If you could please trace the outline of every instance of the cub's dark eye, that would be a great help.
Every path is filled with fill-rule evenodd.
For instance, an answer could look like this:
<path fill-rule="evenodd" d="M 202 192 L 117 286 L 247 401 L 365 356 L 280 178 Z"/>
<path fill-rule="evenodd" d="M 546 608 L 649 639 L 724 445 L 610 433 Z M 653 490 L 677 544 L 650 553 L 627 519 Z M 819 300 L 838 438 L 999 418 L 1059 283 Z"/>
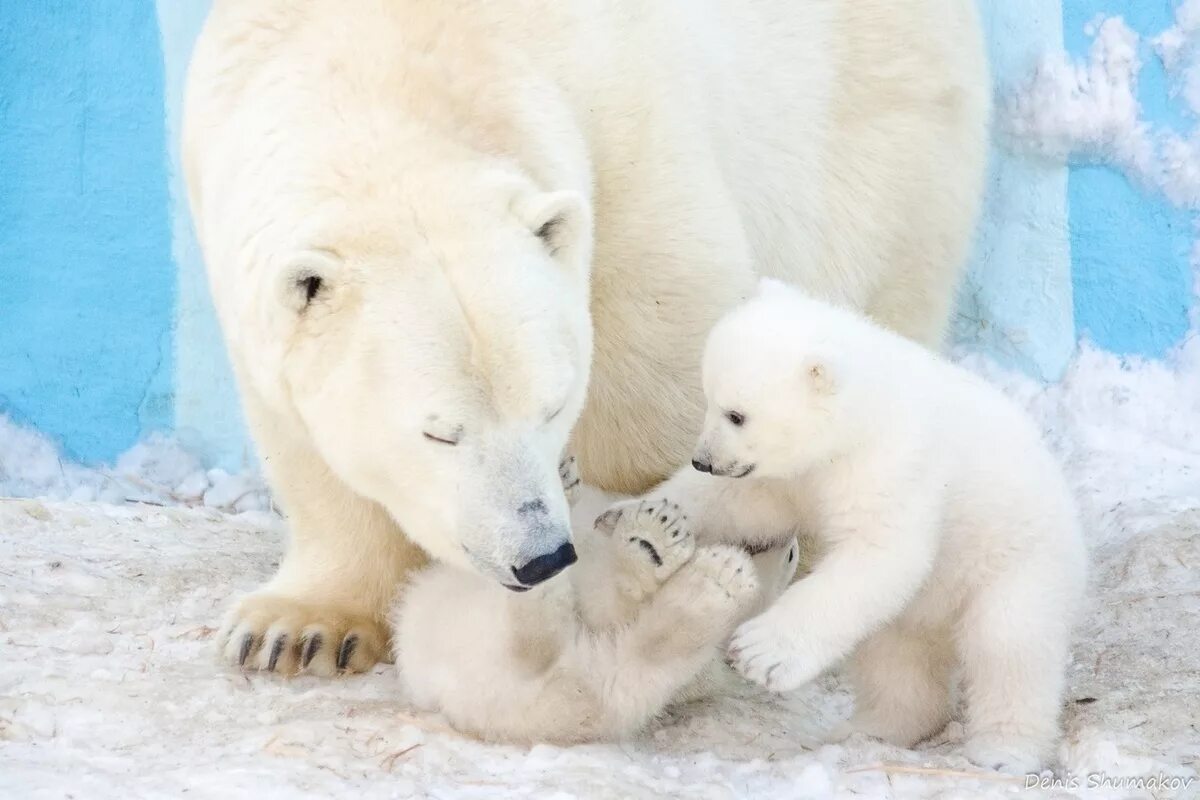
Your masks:
<path fill-rule="evenodd" d="M 452 439 L 445 436 L 436 435 L 428 432 L 423 432 L 423 436 L 427 439 L 434 442 L 451 446 L 456 446 L 459 442 L 461 436 L 461 432 L 455 432 Z"/>
<path fill-rule="evenodd" d="M 297 287 L 304 293 L 306 304 L 311 302 L 321 291 L 323 287 L 323 281 L 321 277 L 314 275 L 310 275 L 300 278 L 297 282 Z"/>
<path fill-rule="evenodd" d="M 729 411 L 725 413 L 725 417 L 730 423 L 736 427 L 741 427 L 745 422 L 745 416 L 739 412 L 735 411 Z"/>

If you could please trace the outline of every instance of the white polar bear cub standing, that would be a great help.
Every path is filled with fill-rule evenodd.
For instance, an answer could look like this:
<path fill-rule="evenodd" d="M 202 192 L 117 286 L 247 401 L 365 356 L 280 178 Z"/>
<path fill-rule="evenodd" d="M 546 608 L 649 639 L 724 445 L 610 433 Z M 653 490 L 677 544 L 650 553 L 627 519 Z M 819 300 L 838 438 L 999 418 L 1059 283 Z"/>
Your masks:
<path fill-rule="evenodd" d="M 825 552 L 810 575 L 791 586 L 770 609 L 740 626 L 730 644 L 730 661 L 743 675 L 775 691 L 796 688 L 850 654 L 857 709 L 849 727 L 907 747 L 937 732 L 949 720 L 952 677 L 961 665 L 965 692 L 969 758 L 984 766 L 1019 772 L 1035 770 L 1055 742 L 1072 622 L 1085 587 L 1086 554 L 1072 499 L 1058 465 L 1031 422 L 1011 401 L 976 377 L 856 314 L 813 300 L 778 282 L 764 280 L 757 297 L 719 322 L 708 341 L 703 368 L 708 412 L 693 466 L 718 478 L 682 473 L 661 489 L 687 507 L 707 530 L 739 525 L 748 537 L 803 528 L 820 538 Z"/>

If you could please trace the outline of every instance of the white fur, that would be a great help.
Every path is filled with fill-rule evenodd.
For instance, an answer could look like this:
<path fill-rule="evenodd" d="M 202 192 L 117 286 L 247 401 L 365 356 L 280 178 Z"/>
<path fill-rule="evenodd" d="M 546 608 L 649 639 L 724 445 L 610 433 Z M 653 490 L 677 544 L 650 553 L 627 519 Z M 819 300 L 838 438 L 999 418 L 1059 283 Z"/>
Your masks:
<path fill-rule="evenodd" d="M 647 3 L 640 0 L 442 0 L 218 0 L 194 52 L 185 110 L 184 159 L 191 205 L 250 428 L 291 528 L 292 543 L 275 579 L 234 606 L 221 637 L 225 657 L 251 666 L 320 671 L 366 668 L 386 650 L 385 612 L 396 589 L 426 555 L 509 582 L 514 567 L 563 543 L 570 530 L 554 467 L 570 435 L 588 482 L 613 491 L 643 491 L 685 460 L 702 408 L 698 365 L 702 339 L 716 318 L 750 293 L 758 273 L 783 277 L 863 310 L 919 342 L 938 344 L 974 223 L 982 184 L 989 91 L 974 3 L 969 0 L 765 0 Z M 322 646 L 306 668 L 303 654 L 319 634 Z M 542 514 L 517 513 L 540 500 Z"/>
<path fill-rule="evenodd" d="M 751 558 L 737 548 L 719 545 L 697 549 L 686 518 L 680 508 L 665 500 L 632 506 L 603 516 L 603 533 L 582 527 L 575 535 L 581 558 L 564 579 L 556 579 L 518 595 L 475 573 L 448 565 L 434 565 L 417 574 L 401 596 L 393 617 L 396 662 L 408 699 L 419 707 L 442 713 L 457 729 L 490 741 L 570 743 L 620 739 L 640 731 L 670 703 L 692 699 L 719 690 L 727 669 L 717 655 L 736 624 L 776 599 L 793 577 L 799 556 L 796 540 Z"/>
<path fill-rule="evenodd" d="M 937 732 L 949 718 L 954 671 L 961 666 L 965 692 L 969 757 L 982 765 L 1020 772 L 1036 770 L 1055 743 L 1071 626 L 1084 589 L 1086 554 L 1073 503 L 1058 465 L 1027 416 L 1001 393 L 955 365 L 851 312 L 815 300 L 768 280 L 758 296 L 716 325 L 705 352 L 704 380 L 709 409 L 695 459 L 722 475 L 750 475 L 739 479 L 684 471 L 658 489 L 692 510 L 702 540 L 768 540 L 801 530 L 820 539 L 823 551 L 811 574 L 794 584 L 771 609 L 740 626 L 729 647 L 734 666 L 745 676 L 777 692 L 799 686 L 850 656 L 857 708 L 849 727 L 907 747 Z"/>

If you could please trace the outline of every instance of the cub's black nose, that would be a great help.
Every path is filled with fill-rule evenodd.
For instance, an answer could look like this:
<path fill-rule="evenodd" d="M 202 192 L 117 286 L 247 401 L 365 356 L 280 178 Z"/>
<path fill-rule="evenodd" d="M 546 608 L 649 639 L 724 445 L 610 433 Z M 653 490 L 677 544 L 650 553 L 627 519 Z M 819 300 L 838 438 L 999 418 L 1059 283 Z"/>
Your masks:
<path fill-rule="evenodd" d="M 538 556 L 521 566 L 512 568 L 512 572 L 521 585 L 528 587 L 536 585 L 549 579 L 577 561 L 576 550 L 570 542 L 566 542 L 552 552 Z"/>
<path fill-rule="evenodd" d="M 711 462 L 697 458 L 694 458 L 691 463 L 696 470 L 705 473 L 712 473 L 712 466 Z"/>

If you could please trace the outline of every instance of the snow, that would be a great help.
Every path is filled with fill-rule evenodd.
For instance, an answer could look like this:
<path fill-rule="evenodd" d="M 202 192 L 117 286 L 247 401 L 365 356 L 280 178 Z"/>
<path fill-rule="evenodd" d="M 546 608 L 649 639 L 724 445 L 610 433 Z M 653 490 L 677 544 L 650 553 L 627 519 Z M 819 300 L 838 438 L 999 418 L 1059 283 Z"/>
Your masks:
<path fill-rule="evenodd" d="M 218 797 L 261 792 L 270 797 L 476 797 L 495 796 L 612 797 L 1009 798 L 1025 781 L 982 772 L 962 758 L 960 724 L 913 752 L 857 737 L 838 745 L 821 744 L 821 735 L 849 712 L 850 699 L 838 673 L 793 693 L 774 697 L 748 686 L 730 696 L 676 710 L 643 737 L 626 743 L 569 748 L 488 746 L 457 736 L 437 718 L 406 710 L 390 666 L 335 681 L 242 673 L 215 662 L 212 627 L 231 598 L 269 577 L 282 549 L 279 516 L 258 509 L 234 513 L 207 507 L 199 498 L 216 495 L 224 507 L 255 479 L 200 472 L 170 440 L 156 439 L 119 462 L 120 479 L 62 462 L 40 438 L 6 423 L 0 427 L 0 489 L 35 489 L 59 499 L 0 499 L 0 788 L 0 797 Z M 1168 780 L 1195 777 L 1200 748 L 1200 387 L 1200 338 L 1193 338 L 1169 363 L 1128 363 L 1084 345 L 1063 382 L 1049 387 L 999 368 L 976 354 L 958 356 L 1026 406 L 1045 429 L 1079 497 L 1094 560 L 1092 601 L 1079 629 L 1069 680 L 1061 767 L 1021 797 L 1092 798 L 1153 797 L 1151 790 L 1112 783 L 1122 776 Z M 100 502 L 121 486 L 169 505 Z M 1106 775 L 1110 784 L 1089 789 L 1088 774 Z M 23 457 L 31 458 L 21 476 L 13 469 Z"/>
<path fill-rule="evenodd" d="M 136 502 L 162 505 L 173 504 L 206 507 L 235 512 L 264 511 L 271 508 L 269 493 L 263 479 L 252 472 L 231 475 L 222 469 L 205 470 L 200 460 L 171 437 L 156 433 L 120 456 L 112 468 L 100 467 L 91 468 L 69 461 L 49 439 L 17 425 L 4 414 L 0 414 L 0 497 L 40 497 L 81 502 L 94 501 L 113 503 Z"/>
<path fill-rule="evenodd" d="M 1176 8 L 1175 25 L 1145 40 L 1119 17 L 1099 15 L 1087 26 L 1086 33 L 1094 38 L 1086 59 L 1074 59 L 1062 52 L 1045 53 L 1026 80 L 1003 93 L 997 105 L 997 129 L 1003 142 L 1013 151 L 1061 162 L 1103 163 L 1117 168 L 1136 183 L 1162 193 L 1176 205 L 1194 207 L 1200 204 L 1200 126 L 1185 132 L 1159 128 L 1143 120 L 1137 92 L 1144 50 L 1152 51 L 1163 64 L 1173 82 L 1172 93 L 1183 99 L 1194 118 L 1200 110 L 1200 0 L 1185 0 Z"/>
<path fill-rule="evenodd" d="M 1139 120 L 1139 106 L 1136 92 L 1141 63 L 1138 52 L 1139 37 L 1118 16 L 1093 22 L 1094 36 L 1087 63 L 1078 63 L 1063 53 L 1050 53 L 1043 57 L 1026 85 L 1002 99 L 999 110 L 1000 130 L 1022 149 L 1058 160 L 1065 160 L 1073 153 L 1091 157 L 1104 156 L 1134 174 L 1146 176 L 1150 173 L 1155 156 L 1147 126 Z"/>
<path fill-rule="evenodd" d="M 1030 781 L 980 771 L 962 758 L 959 723 L 912 752 L 858 737 L 837 745 L 822 744 L 821 735 L 849 712 L 850 699 L 838 672 L 794 692 L 774 697 L 746 685 L 732 695 L 673 711 L 643 736 L 630 742 L 569 748 L 487 746 L 459 736 L 437 718 L 406 709 L 389 666 L 335 681 L 242 673 L 215 662 L 212 627 L 231 598 L 269 577 L 282 551 L 282 526 L 260 477 L 208 469 L 170 437 L 154 436 L 105 469 L 72 464 L 47 440 L 0 415 L 0 498 L 0 536 L 0 797 L 238 797 L 253 792 L 268 798 L 351 797 L 766 798 L 1116 798 L 1200 796 L 1200 388 L 1200 336 L 1193 335 L 1166 363 L 1126 361 L 1083 344 L 1063 381 L 1051 387 L 1001 369 L 977 353 L 954 356 L 1017 398 L 1041 424 L 1078 497 L 1093 559 L 1090 605 L 1079 626 L 1069 677 L 1059 766 Z M 1051 53 L 999 103 L 997 123 L 1012 148 L 1040 157 L 1108 163 L 1181 205 L 1200 200 L 1200 134 L 1156 130 L 1142 120 L 1136 92 L 1143 41 L 1117 17 L 1093 22 L 1094 43 L 1086 61 Z M 1184 0 L 1172 27 L 1148 41 L 1193 109 L 1200 113 L 1200 83 L 1195 46 L 1200 30 L 1200 0 Z"/>

